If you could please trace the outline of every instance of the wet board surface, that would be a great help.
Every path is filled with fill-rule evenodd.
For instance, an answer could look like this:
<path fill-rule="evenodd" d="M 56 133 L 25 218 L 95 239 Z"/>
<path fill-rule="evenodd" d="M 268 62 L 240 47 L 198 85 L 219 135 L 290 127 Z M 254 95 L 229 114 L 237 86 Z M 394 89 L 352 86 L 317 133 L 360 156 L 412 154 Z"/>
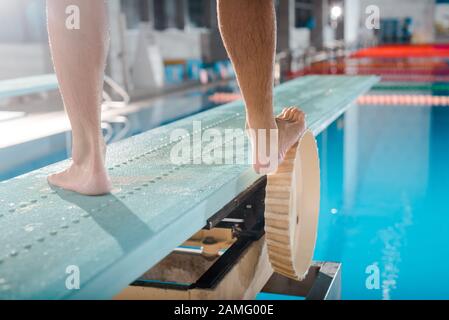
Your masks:
<path fill-rule="evenodd" d="M 4 182 L 0 183 L 0 299 L 107 299 L 112 297 L 154 265 L 206 224 L 206 220 L 257 180 L 259 176 L 252 171 L 250 164 L 174 164 L 169 155 L 178 141 L 171 142 L 170 136 L 174 129 L 184 129 L 183 134 L 195 136 L 207 129 L 239 129 L 241 134 L 217 143 L 213 148 L 225 150 L 235 147 L 234 157 L 247 152 L 248 144 L 244 131 L 245 117 L 243 103 L 238 101 L 172 123 L 111 145 L 108 150 L 107 163 L 115 188 L 110 195 L 98 197 L 87 197 L 59 189 L 50 188 L 46 181 L 46 176 L 67 166 L 68 162 L 64 161 Z M 275 113 L 280 112 L 283 106 L 298 105 L 306 112 L 309 128 L 317 135 L 346 110 L 354 100 L 379 80 L 375 77 L 353 76 L 309 76 L 283 84 L 275 89 Z M 66 285 L 67 278 L 79 270 L 80 290 L 69 290 Z M 192 126 L 193 121 L 201 121 L 201 128 Z"/>
<path fill-rule="evenodd" d="M 48 74 L 44 75 L 34 76 L 29 77 L 13 79 L 9 80 L 0 80 L 0 98 L 6 98 L 36 93 L 54 90 L 58 89 L 58 84 L 57 79 L 55 74 Z"/>

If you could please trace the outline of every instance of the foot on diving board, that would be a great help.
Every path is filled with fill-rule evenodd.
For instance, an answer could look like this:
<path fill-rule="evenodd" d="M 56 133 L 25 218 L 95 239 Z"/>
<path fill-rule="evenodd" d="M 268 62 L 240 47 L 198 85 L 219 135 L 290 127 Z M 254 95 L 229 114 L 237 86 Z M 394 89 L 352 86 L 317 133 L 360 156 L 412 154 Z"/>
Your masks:
<path fill-rule="evenodd" d="M 306 131 L 297 144 L 289 150 L 284 161 L 274 174 L 268 175 L 265 204 L 265 229 L 269 258 L 274 271 L 295 280 L 302 280 L 306 275 L 312 262 L 316 238 L 320 197 L 320 185 L 319 162 L 316 141 L 311 131 Z"/>
<path fill-rule="evenodd" d="M 241 129 L 245 124 L 244 106 L 241 101 L 209 110 L 138 135 L 110 146 L 108 153 L 108 169 L 118 188 L 110 195 L 91 197 L 49 188 L 44 177 L 67 167 L 68 162 L 59 163 L 0 183 L 0 273 L 5 285 L 0 286 L 0 299 L 110 299 L 116 295 L 169 254 L 178 246 L 211 222 L 224 207 L 234 208 L 235 199 L 253 187 L 260 178 L 249 165 L 229 164 L 198 165 L 193 162 L 183 166 L 173 164 L 167 156 L 177 142 L 170 143 L 170 134 L 177 129 L 187 130 L 187 136 L 194 137 L 193 121 L 203 121 L 203 128 L 228 129 Z M 275 112 L 279 113 L 284 105 L 300 105 L 307 115 L 309 128 L 316 136 L 349 108 L 356 99 L 378 81 L 377 77 L 346 76 L 307 76 L 275 87 Z M 306 253 L 311 254 L 311 242 L 306 241 L 314 238 L 316 227 L 304 209 L 299 216 L 299 225 L 288 224 L 291 211 L 283 209 L 278 215 L 277 207 L 269 204 L 266 209 L 273 208 L 273 214 L 298 233 L 297 240 L 279 244 L 280 249 L 275 250 L 277 242 L 269 241 L 272 260 L 278 270 L 299 277 L 304 270 L 298 262 L 308 261 Z M 254 261 L 236 271 L 235 281 L 226 282 L 244 289 L 251 287 L 251 275 L 262 274 L 254 267 Z M 289 200 L 293 189 L 301 196 L 299 186 L 303 186 L 305 198 L 297 204 L 317 203 L 314 188 L 298 183 L 288 190 L 289 183 L 283 182 Z M 80 290 L 67 290 L 67 265 L 77 266 L 81 270 Z M 240 150 L 241 154 L 247 154 L 250 147 L 247 139 L 238 138 L 231 144 L 225 139 L 216 148 L 220 150 Z M 278 227 L 282 236 L 282 226 L 274 225 L 267 209 L 267 235 Z M 262 261 L 260 251 L 255 250 L 254 255 L 263 267 L 269 266 L 268 259 Z M 274 259 L 278 252 L 287 252 L 292 259 Z M 249 281 L 241 285 L 239 275 L 246 271 Z M 277 175 L 269 176 L 269 192 Z M 302 163 L 302 173 L 308 175 L 311 171 Z M 311 138 L 309 134 L 304 136 L 301 145 Z M 263 206 L 261 201 L 254 207 L 254 211 Z M 268 203 L 277 196 L 270 193 Z M 235 294 L 232 287 L 224 292 Z M 314 179 L 304 178 L 306 184 Z M 296 232 L 289 232 L 290 240 Z M 287 205 L 290 209 L 295 202 Z"/>

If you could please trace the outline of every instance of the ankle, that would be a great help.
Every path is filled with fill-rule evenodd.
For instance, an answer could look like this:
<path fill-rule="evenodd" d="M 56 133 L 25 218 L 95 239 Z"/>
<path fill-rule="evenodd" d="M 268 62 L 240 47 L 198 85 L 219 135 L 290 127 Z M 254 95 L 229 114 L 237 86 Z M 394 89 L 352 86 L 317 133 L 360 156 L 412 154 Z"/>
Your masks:
<path fill-rule="evenodd" d="M 261 114 L 263 115 L 257 115 L 252 117 L 249 115 L 247 115 L 247 121 L 250 129 L 277 129 L 277 125 L 275 119 L 275 117 L 271 114 L 265 115 Z"/>
<path fill-rule="evenodd" d="M 106 145 L 103 140 L 93 142 L 87 142 L 79 144 L 74 143 L 72 147 L 72 159 L 74 163 L 79 166 L 94 166 L 94 167 L 99 165 L 104 166 L 106 154 Z"/>
<path fill-rule="evenodd" d="M 105 161 L 105 157 L 104 153 L 100 150 L 92 150 L 90 151 L 86 151 L 81 153 L 74 151 L 72 156 L 72 160 L 75 165 L 95 172 L 104 168 Z"/>

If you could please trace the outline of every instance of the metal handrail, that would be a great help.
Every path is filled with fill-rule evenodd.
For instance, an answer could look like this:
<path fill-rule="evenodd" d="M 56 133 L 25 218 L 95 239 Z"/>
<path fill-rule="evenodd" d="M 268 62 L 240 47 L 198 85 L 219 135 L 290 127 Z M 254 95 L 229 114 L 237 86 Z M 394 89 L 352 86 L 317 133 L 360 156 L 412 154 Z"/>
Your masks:
<path fill-rule="evenodd" d="M 114 101 L 110 95 L 104 90 L 103 91 L 103 98 L 102 107 L 107 108 L 122 108 L 128 105 L 131 99 L 127 91 L 111 78 L 109 76 L 105 75 L 104 77 L 104 81 L 117 95 L 121 97 L 121 100 L 118 101 Z"/>

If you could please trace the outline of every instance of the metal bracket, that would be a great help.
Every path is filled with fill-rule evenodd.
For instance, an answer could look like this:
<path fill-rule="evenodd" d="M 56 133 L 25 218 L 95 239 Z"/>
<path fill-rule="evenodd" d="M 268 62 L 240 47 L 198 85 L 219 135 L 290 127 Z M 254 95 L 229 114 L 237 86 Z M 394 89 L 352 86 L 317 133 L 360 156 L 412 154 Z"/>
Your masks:
<path fill-rule="evenodd" d="M 273 275 L 263 289 L 262 292 L 263 292 L 294 296 L 300 296 L 305 297 L 306 300 L 339 300 L 341 297 L 341 264 L 333 262 L 315 262 L 310 268 L 308 273 L 305 279 L 301 281 L 296 281 L 275 273 Z"/>
<path fill-rule="evenodd" d="M 211 229 L 219 225 L 223 227 L 229 226 L 233 224 L 233 219 L 240 219 L 245 225 L 247 230 L 249 226 L 254 224 L 263 219 L 265 206 L 264 205 L 266 182 L 267 184 L 267 177 L 262 177 L 249 187 L 211 217 L 207 221 L 205 229 Z"/>

